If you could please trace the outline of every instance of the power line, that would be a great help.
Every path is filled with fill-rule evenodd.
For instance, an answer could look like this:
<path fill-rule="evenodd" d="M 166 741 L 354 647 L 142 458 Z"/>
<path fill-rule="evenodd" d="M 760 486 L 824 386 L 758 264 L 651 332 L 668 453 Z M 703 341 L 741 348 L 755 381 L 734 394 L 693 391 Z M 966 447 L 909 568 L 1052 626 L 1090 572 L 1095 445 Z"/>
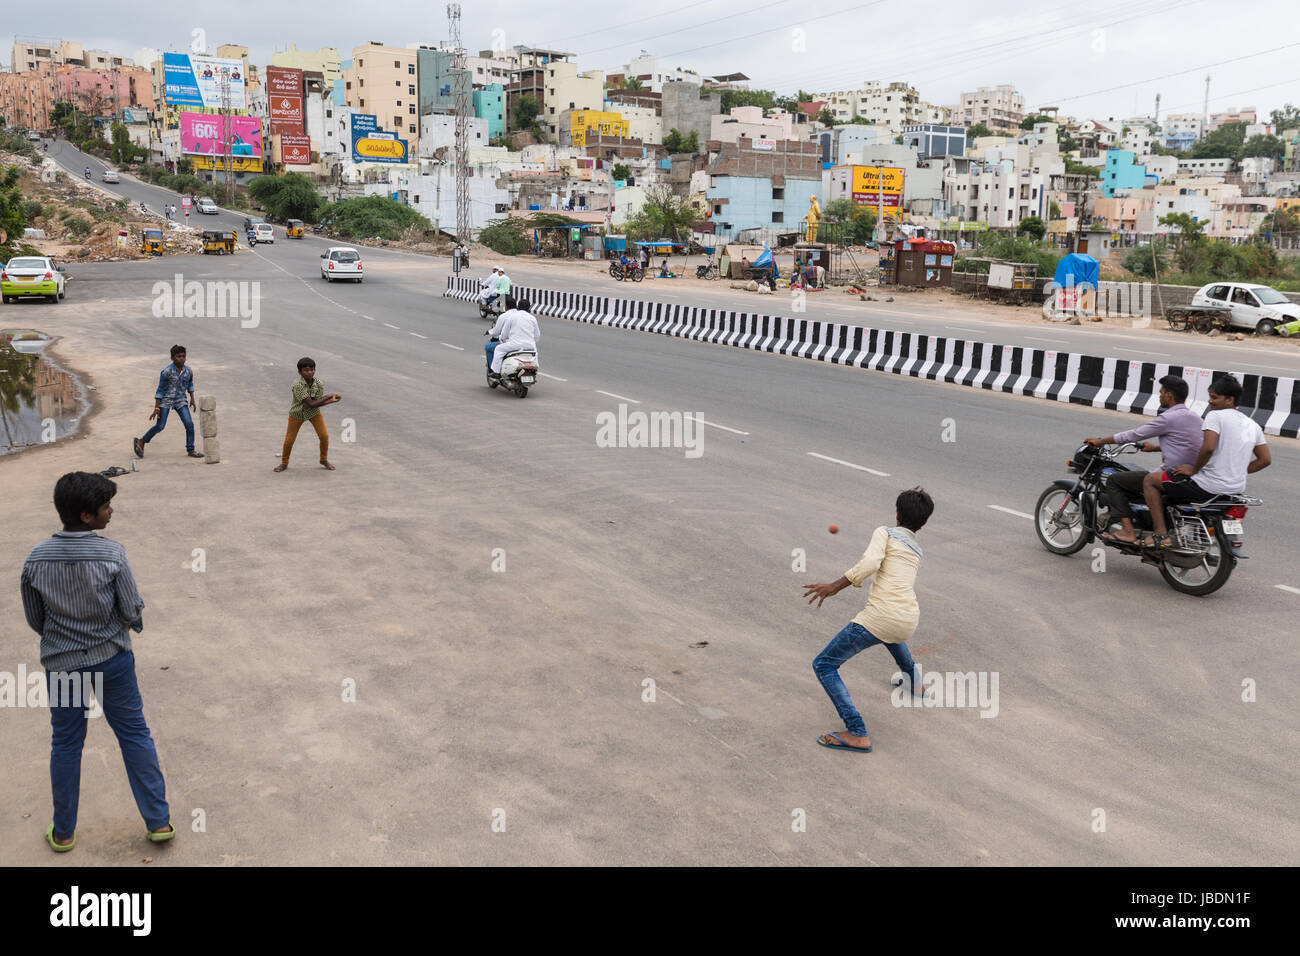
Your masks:
<path fill-rule="evenodd" d="M 777 27 L 764 30 L 738 37 L 730 38 L 703 45 L 685 50 L 678 51 L 665 55 L 665 58 L 678 56 L 717 46 L 741 41 L 775 32 L 786 30 L 788 25 L 782 25 Z M 841 15 L 881 4 L 886 0 L 872 0 L 872 2 L 864 3 L 818 16 L 804 19 L 799 22 L 803 23 L 809 23 Z"/>
<path fill-rule="evenodd" d="M 662 17 L 667 16 L 686 10 L 700 7 L 718 0 L 697 0 L 697 2 L 690 3 L 665 11 L 635 20 L 622 22 L 616 25 L 595 30 L 583 31 L 582 33 L 560 38 L 552 42 L 558 43 L 573 39 L 589 37 L 593 35 L 620 29 Z"/>
<path fill-rule="evenodd" d="M 643 40 L 630 44 L 626 42 L 622 42 L 605 47 L 586 51 L 576 55 L 585 56 L 631 45 L 635 45 L 684 32 L 692 31 L 715 23 L 735 18 L 734 13 L 697 23 L 689 26 L 644 38 Z M 752 8 L 745 13 L 749 15 L 765 9 L 785 3 L 791 2 L 791 0 L 773 0 L 771 2 Z"/>

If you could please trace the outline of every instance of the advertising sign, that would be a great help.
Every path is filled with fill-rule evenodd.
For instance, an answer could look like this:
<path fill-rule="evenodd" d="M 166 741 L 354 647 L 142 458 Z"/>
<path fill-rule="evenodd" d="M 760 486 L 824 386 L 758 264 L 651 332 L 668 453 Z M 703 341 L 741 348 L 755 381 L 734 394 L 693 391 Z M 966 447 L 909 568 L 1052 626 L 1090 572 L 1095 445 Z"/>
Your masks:
<path fill-rule="evenodd" d="M 227 116 L 182 112 L 179 116 L 182 153 L 203 156 L 227 155 L 252 158 L 260 169 L 262 154 L 261 121 L 259 117 L 241 116 Z M 228 133 L 229 139 L 229 150 L 223 149 L 223 141 Z"/>
<path fill-rule="evenodd" d="M 309 136 L 302 134 L 280 134 L 281 163 L 285 165 L 311 165 L 311 142 Z"/>
<path fill-rule="evenodd" d="M 165 97 L 169 105 L 195 106 L 211 109 L 223 108 L 242 110 L 247 109 L 242 61 L 236 60 L 186 54 L 165 53 L 163 57 Z"/>
<path fill-rule="evenodd" d="M 392 133 L 379 130 L 376 116 L 372 114 L 354 114 L 352 118 L 352 157 L 354 162 L 374 162 L 407 163 L 407 141 L 398 138 Z"/>
<path fill-rule="evenodd" d="M 887 207 L 896 207 L 901 205 L 905 172 L 903 168 L 891 167 L 859 166 L 855 165 L 852 169 L 852 179 L 851 188 L 854 201 L 860 204 L 876 205 L 880 201 Z"/>
<path fill-rule="evenodd" d="M 261 158 L 243 157 L 235 157 L 230 161 L 232 171 L 243 173 L 258 173 L 263 171 L 263 166 Z M 212 170 L 217 162 L 221 164 L 218 168 L 224 170 L 225 160 L 216 157 L 194 156 L 191 160 L 192 168 L 200 170 Z"/>
<path fill-rule="evenodd" d="M 304 130 L 303 97 L 303 75 L 301 70 L 276 67 L 268 67 L 266 73 L 266 84 L 269 113 L 270 134 L 302 134 Z"/>

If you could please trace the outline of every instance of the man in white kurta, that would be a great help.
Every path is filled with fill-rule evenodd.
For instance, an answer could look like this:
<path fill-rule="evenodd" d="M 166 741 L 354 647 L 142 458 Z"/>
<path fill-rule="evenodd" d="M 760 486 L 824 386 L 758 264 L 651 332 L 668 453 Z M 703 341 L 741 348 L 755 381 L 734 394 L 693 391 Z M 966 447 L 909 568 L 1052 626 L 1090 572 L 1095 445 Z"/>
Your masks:
<path fill-rule="evenodd" d="M 502 364 L 506 355 L 513 351 L 524 349 L 536 352 L 540 329 L 537 321 L 530 311 L 530 303 L 526 300 L 521 300 L 516 309 L 502 316 L 498 323 L 500 327 L 498 332 L 499 342 L 492 356 L 491 368 L 494 374 L 501 374 Z"/>

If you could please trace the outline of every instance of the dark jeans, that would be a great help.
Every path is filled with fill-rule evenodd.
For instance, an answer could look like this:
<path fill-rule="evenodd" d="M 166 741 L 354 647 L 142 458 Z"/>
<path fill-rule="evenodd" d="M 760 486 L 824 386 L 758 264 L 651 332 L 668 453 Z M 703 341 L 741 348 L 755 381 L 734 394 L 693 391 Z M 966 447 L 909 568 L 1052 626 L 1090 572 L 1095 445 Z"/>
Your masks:
<path fill-rule="evenodd" d="M 149 830 L 161 829 L 169 824 L 169 809 L 165 795 L 165 785 L 154 744 L 142 712 L 142 701 L 137 684 L 133 652 L 123 651 L 101 664 L 79 670 L 82 675 L 102 673 L 103 700 L 98 702 L 119 743 L 131 788 L 139 810 Z M 82 752 L 87 730 L 86 707 L 59 700 L 48 671 L 46 681 L 50 702 L 52 737 L 50 768 L 54 810 L 54 836 L 62 841 L 74 835 L 77 820 Z"/>
<path fill-rule="evenodd" d="M 499 343 L 496 341 L 491 341 L 485 344 L 485 352 L 488 366 L 490 368 L 495 350 Z"/>
<path fill-rule="evenodd" d="M 185 428 L 186 436 L 186 451 L 193 451 L 195 447 L 195 432 L 191 413 L 186 405 L 180 405 L 176 410 Z M 164 405 L 160 410 L 157 422 L 142 438 L 142 442 L 146 444 L 156 435 L 164 429 L 171 409 Z"/>
<path fill-rule="evenodd" d="M 1126 518 L 1132 520 L 1131 498 L 1142 498 L 1142 486 L 1147 473 L 1142 471 L 1127 471 L 1114 474 L 1106 481 L 1106 492 L 1110 518 L 1114 522 Z"/>
<path fill-rule="evenodd" d="M 849 733 L 858 736 L 868 736 L 865 725 L 838 673 L 840 666 L 862 651 L 876 644 L 885 644 L 899 669 L 915 688 L 917 679 L 915 663 L 906 642 L 894 643 L 882 642 L 859 624 L 851 622 L 840 631 L 814 660 L 812 668 L 830 698 Z"/>

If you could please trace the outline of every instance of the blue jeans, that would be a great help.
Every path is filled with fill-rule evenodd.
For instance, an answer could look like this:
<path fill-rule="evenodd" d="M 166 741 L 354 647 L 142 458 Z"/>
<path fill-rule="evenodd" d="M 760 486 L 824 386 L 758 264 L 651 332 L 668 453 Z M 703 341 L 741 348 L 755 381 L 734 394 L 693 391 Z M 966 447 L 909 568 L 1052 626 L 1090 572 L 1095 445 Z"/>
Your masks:
<path fill-rule="evenodd" d="M 186 433 L 186 451 L 193 451 L 195 447 L 195 437 L 194 426 L 191 414 L 187 406 L 183 404 L 175 408 L 184 426 Z M 157 423 L 142 437 L 142 442 L 146 444 L 156 435 L 164 429 L 171 409 L 164 405 L 160 409 Z"/>
<path fill-rule="evenodd" d="M 98 702 L 119 743 L 131 788 L 139 810 L 149 830 L 161 829 L 169 824 L 169 808 L 165 796 L 165 785 L 154 744 L 144 718 L 132 652 L 122 651 L 102 664 L 79 670 L 83 674 L 102 673 L 103 700 Z M 50 703 L 52 735 L 50 770 L 54 810 L 54 836 L 61 840 L 71 837 L 76 829 L 81 769 L 81 757 L 87 729 L 86 706 L 61 705 L 50 675 L 47 671 L 46 682 Z"/>
<path fill-rule="evenodd" d="M 838 673 L 840 666 L 862 651 L 878 643 L 886 646 L 898 667 L 916 686 L 915 663 L 906 642 L 890 643 L 880 641 L 859 624 L 851 622 L 834 637 L 813 662 L 814 672 L 833 703 L 848 732 L 856 736 L 868 736 L 866 727 Z"/>
<path fill-rule="evenodd" d="M 495 350 L 499 342 L 493 341 L 485 344 L 485 352 L 488 366 L 490 367 Z"/>

